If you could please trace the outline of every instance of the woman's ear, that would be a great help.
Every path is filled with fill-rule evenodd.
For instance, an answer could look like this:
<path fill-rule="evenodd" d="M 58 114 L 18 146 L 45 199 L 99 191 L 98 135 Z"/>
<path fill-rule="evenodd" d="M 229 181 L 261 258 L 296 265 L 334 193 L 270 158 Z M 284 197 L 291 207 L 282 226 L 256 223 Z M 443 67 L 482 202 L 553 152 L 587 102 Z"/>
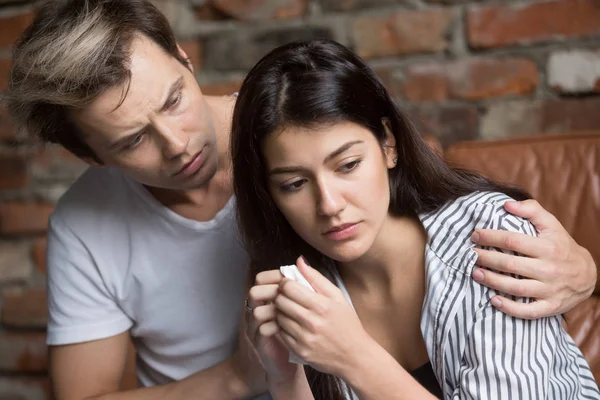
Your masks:
<path fill-rule="evenodd" d="M 386 134 L 383 146 L 384 153 L 386 165 L 390 170 L 396 167 L 398 159 L 398 154 L 396 146 L 396 139 L 391 130 L 390 122 L 387 118 L 383 118 L 382 123 Z"/>

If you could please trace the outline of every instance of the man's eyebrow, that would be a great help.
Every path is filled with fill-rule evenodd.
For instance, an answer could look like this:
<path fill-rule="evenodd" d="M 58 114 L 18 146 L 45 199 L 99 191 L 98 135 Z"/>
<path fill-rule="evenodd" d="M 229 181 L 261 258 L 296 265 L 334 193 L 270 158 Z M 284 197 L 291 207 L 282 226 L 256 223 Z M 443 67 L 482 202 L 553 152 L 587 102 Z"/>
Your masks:
<path fill-rule="evenodd" d="M 324 161 L 326 163 L 343 153 L 349 149 L 354 145 L 363 143 L 363 140 L 357 140 L 351 141 L 346 143 L 335 150 L 326 157 Z M 269 176 L 279 174 L 294 173 L 298 172 L 303 168 L 297 167 L 280 167 L 272 169 L 269 173 Z"/>
<path fill-rule="evenodd" d="M 163 111 L 169 108 L 171 98 L 172 98 L 174 94 L 178 92 L 183 86 L 184 81 L 184 77 L 180 76 L 171 86 L 170 88 L 167 96 L 160 111 Z"/>
<path fill-rule="evenodd" d="M 180 90 L 183 86 L 184 81 L 184 77 L 180 76 L 171 86 L 169 89 L 166 99 L 161 107 L 160 111 L 163 111 L 169 107 L 169 102 L 173 95 Z M 109 150 L 113 150 L 121 146 L 125 143 L 129 141 L 140 133 L 148 127 L 144 125 L 144 127 L 133 133 L 124 137 L 109 145 Z"/>

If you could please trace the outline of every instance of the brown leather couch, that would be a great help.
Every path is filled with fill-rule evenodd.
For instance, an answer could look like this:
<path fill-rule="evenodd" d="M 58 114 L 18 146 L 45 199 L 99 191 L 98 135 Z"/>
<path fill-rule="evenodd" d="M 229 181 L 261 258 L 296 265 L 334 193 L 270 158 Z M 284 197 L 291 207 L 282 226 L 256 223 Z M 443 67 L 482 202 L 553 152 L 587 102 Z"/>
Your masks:
<path fill-rule="evenodd" d="M 540 136 L 517 139 L 490 141 L 477 141 L 457 143 L 447 148 L 443 154 L 445 159 L 450 163 L 474 170 L 494 180 L 520 186 L 526 190 L 549 211 L 554 214 L 578 243 L 590 251 L 598 267 L 600 267 L 600 131 L 556 136 Z M 600 280 L 591 298 L 582 303 L 566 315 L 566 328 L 582 351 L 591 367 L 597 382 L 600 383 Z M 430 142 L 441 153 L 441 146 Z"/>

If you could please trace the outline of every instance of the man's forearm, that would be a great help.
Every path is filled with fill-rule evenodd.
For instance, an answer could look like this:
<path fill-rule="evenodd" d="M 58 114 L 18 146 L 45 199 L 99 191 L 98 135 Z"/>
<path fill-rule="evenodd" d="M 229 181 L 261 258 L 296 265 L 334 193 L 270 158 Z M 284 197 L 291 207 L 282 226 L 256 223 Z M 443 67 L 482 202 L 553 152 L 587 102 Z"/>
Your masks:
<path fill-rule="evenodd" d="M 248 384 L 241 379 L 236 372 L 234 367 L 232 357 L 210 368 L 194 374 L 182 380 L 159 386 L 143 388 L 128 391 L 108 393 L 89 397 L 84 400 L 162 400 L 166 399 L 173 400 L 187 400 L 192 398 L 199 399 L 213 399 L 217 398 L 230 399 L 244 399 L 248 398 L 254 394 Z"/>

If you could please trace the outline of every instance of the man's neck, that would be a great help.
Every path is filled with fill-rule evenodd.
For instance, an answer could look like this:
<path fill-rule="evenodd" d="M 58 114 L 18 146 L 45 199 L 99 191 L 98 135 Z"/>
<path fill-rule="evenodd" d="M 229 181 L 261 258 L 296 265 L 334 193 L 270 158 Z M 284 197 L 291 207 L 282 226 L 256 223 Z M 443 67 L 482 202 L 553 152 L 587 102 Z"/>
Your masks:
<path fill-rule="evenodd" d="M 205 96 L 206 103 L 209 108 L 212 118 L 217 139 L 217 147 L 219 158 L 219 163 L 217 173 L 224 170 L 229 170 L 231 164 L 230 141 L 230 137 L 232 125 L 233 109 L 235 105 L 236 97 L 232 96 Z"/>
<path fill-rule="evenodd" d="M 155 188 L 148 188 L 150 193 L 165 206 L 185 217 L 198 220 L 207 220 L 212 218 L 226 203 L 232 194 L 231 157 L 229 149 L 229 142 L 235 96 L 206 96 L 206 103 L 212 118 L 216 135 L 216 140 L 218 156 L 218 163 L 215 175 L 205 184 L 198 188 L 185 190 L 179 190 Z"/>

